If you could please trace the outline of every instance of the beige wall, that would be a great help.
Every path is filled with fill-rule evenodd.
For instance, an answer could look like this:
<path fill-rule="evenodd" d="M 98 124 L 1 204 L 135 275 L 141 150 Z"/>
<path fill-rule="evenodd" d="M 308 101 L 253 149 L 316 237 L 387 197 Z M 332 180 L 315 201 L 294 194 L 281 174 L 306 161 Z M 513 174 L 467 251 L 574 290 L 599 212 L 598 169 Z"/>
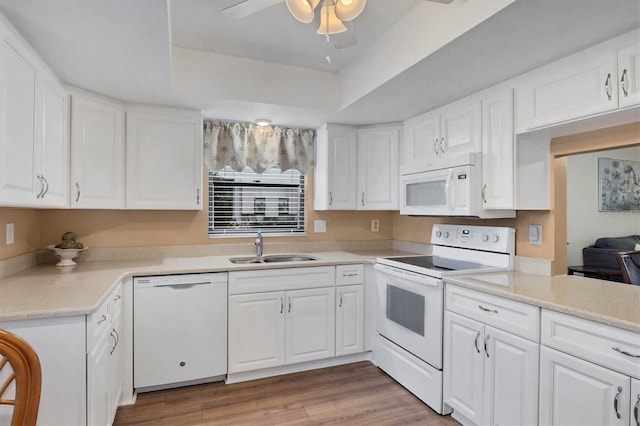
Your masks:
<path fill-rule="evenodd" d="M 0 208 L 0 260 L 27 253 L 57 241 L 64 232 L 71 230 L 77 233 L 80 241 L 91 247 L 158 246 L 237 243 L 252 242 L 250 238 L 221 238 L 209 239 L 207 233 L 207 209 L 196 212 L 166 211 L 86 210 L 44 210 Z M 552 259 L 555 273 L 566 271 L 566 190 L 564 186 L 566 171 L 565 155 L 578 152 L 587 152 L 633 145 L 640 143 L 640 122 L 623 126 L 559 138 L 552 142 L 551 155 L 553 161 L 552 176 L 552 209 L 548 211 L 518 211 L 516 219 L 490 220 L 472 220 L 473 223 L 497 226 L 510 226 L 516 228 L 516 252 L 518 256 Z M 404 241 L 428 243 L 430 239 L 430 230 L 433 223 L 470 223 L 469 219 L 433 218 L 421 218 L 402 216 L 395 212 L 367 212 L 347 211 L 317 212 L 312 210 L 313 186 L 311 176 L 307 183 L 306 217 L 308 224 L 308 235 L 304 237 L 277 238 L 279 242 L 368 240 L 395 239 Z M 543 244 L 539 246 L 530 245 L 527 240 L 529 224 L 543 224 Z M 4 245 L 6 223 L 15 223 L 15 244 L 8 246 Z M 313 221 L 317 219 L 327 220 L 327 233 L 317 234 L 313 232 Z M 380 220 L 380 233 L 371 233 L 370 227 L 372 218 Z"/>

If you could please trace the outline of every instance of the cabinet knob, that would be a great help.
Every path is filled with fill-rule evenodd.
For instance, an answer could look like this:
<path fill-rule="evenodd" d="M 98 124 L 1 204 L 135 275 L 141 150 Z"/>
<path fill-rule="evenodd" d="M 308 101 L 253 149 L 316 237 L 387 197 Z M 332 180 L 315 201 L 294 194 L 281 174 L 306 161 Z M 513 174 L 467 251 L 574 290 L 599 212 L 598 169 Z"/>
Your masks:
<path fill-rule="evenodd" d="M 187 364 L 183 361 L 181 361 L 179 364 L 180 367 L 183 367 Z"/>

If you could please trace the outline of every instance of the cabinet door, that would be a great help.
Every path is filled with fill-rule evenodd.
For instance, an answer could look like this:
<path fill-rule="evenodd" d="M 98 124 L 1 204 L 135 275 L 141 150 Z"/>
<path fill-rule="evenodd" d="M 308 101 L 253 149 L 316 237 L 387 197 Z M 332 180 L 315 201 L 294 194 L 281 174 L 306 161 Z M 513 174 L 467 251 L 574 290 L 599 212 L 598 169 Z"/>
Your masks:
<path fill-rule="evenodd" d="M 612 52 L 594 56 L 583 53 L 556 62 L 538 71 L 536 75 L 525 81 L 517 88 L 517 93 L 518 104 L 516 109 L 518 113 L 517 131 L 520 132 L 612 110 L 618 108 L 617 59 L 617 52 Z"/>
<path fill-rule="evenodd" d="M 1 77 L 0 111 L 0 204 L 5 206 L 36 205 L 36 195 L 43 189 L 36 176 L 34 160 L 36 147 L 35 126 L 36 69 L 31 60 L 22 53 L 13 39 L 6 35 L 1 41 L 0 51 Z"/>
<path fill-rule="evenodd" d="M 455 410 L 476 424 L 481 424 L 483 420 L 484 354 L 482 347 L 484 340 L 484 326 L 477 322 L 447 311 L 445 315 L 445 338 L 443 368 L 444 375 L 443 394 L 444 401 Z"/>
<path fill-rule="evenodd" d="M 402 150 L 402 169 L 404 173 L 418 172 L 432 166 L 441 154 L 440 149 L 440 116 L 437 114 L 428 114 L 406 121 L 404 127 L 404 134 Z"/>
<path fill-rule="evenodd" d="M 618 51 L 618 73 L 619 89 L 618 93 L 619 99 L 619 107 L 626 107 L 640 103 L 640 45 L 635 45 Z"/>
<path fill-rule="evenodd" d="M 364 348 L 364 285 L 350 285 L 352 286 L 337 287 L 336 330 L 336 356 L 349 354 L 363 352 Z"/>
<path fill-rule="evenodd" d="M 92 352 L 87 355 L 87 425 L 106 426 L 111 424 L 111 393 L 112 387 L 110 383 L 112 380 L 111 376 L 113 365 L 112 351 L 115 346 L 115 338 L 112 332 L 101 340 Z"/>
<path fill-rule="evenodd" d="M 357 167 L 358 173 L 357 208 L 365 210 L 398 210 L 398 204 L 398 129 L 394 127 L 389 129 L 370 129 L 358 131 L 358 141 L 357 145 L 358 159 Z"/>
<path fill-rule="evenodd" d="M 229 296 L 228 313 L 228 371 L 232 373 L 282 365 L 285 360 L 285 321 L 284 310 L 285 296 L 284 292 L 270 292 L 266 293 L 234 295 Z"/>
<path fill-rule="evenodd" d="M 630 378 L 619 373 L 549 348 L 542 346 L 540 354 L 540 399 L 539 418 L 540 424 L 551 425 L 629 425 L 629 406 Z"/>
<path fill-rule="evenodd" d="M 484 413 L 484 424 L 501 425 L 536 425 L 538 421 L 538 390 L 539 348 L 538 344 L 491 327 L 485 326 L 484 350 L 485 354 Z"/>
<path fill-rule="evenodd" d="M 449 111 L 443 112 L 441 116 L 441 145 L 440 149 L 444 156 L 451 158 L 462 154 L 474 152 L 479 152 L 481 148 L 481 106 L 480 101 L 475 101 L 466 105 L 457 107 Z"/>
<path fill-rule="evenodd" d="M 109 383 L 110 419 L 109 424 L 113 423 L 122 394 L 123 386 L 123 379 L 124 361 L 122 348 L 124 343 L 123 339 L 124 335 L 122 324 L 122 310 L 118 304 L 117 308 L 112 302 L 109 308 L 113 310 L 111 314 L 112 320 L 112 334 L 115 340 L 115 344 L 110 353 L 109 368 Z M 116 303 L 120 302 L 117 299 Z"/>
<path fill-rule="evenodd" d="M 290 291 L 286 292 L 286 363 L 294 363 L 326 358 L 335 356 L 335 288 L 324 288 Z"/>
<path fill-rule="evenodd" d="M 347 126 L 332 125 L 328 124 L 318 129 L 317 136 L 317 162 L 315 170 L 314 188 L 315 196 L 314 206 L 316 210 L 356 210 L 357 177 L 356 173 L 357 161 L 357 136 L 355 128 Z"/>
<path fill-rule="evenodd" d="M 44 185 L 44 189 L 40 195 L 40 204 L 50 207 L 67 207 L 69 190 L 69 146 L 66 123 L 67 112 L 67 96 L 63 88 L 54 82 L 44 78 L 41 82 L 40 90 L 41 96 L 41 116 L 39 120 L 41 134 L 38 137 L 38 145 L 37 154 L 38 164 L 37 169 Z"/>
<path fill-rule="evenodd" d="M 514 171 L 514 163 L 513 90 L 509 89 L 482 100 L 482 179 L 483 183 L 482 192 L 483 208 L 488 209 L 515 209 L 514 184 L 515 180 Z"/>
<path fill-rule="evenodd" d="M 631 388 L 630 411 L 630 419 L 629 426 L 640 426 L 640 380 L 635 379 L 631 379 Z"/>
<path fill-rule="evenodd" d="M 73 94 L 71 100 L 71 206 L 75 208 L 116 209 L 124 207 L 125 141 L 125 109 L 123 105 L 95 96 Z"/>
<path fill-rule="evenodd" d="M 143 111 L 127 110 L 126 151 L 126 209 L 201 210 L 202 206 L 203 163 L 202 158 L 203 145 L 202 140 L 202 119 L 199 111 L 181 111 L 147 110 Z"/>

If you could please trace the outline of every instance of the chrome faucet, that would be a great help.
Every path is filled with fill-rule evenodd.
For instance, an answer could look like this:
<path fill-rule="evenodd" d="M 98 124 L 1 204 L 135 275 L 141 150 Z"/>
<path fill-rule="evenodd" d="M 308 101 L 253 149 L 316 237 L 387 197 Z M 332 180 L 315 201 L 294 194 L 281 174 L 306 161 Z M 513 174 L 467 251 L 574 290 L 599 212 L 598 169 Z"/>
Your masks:
<path fill-rule="evenodd" d="M 256 251 L 256 256 L 262 256 L 263 254 L 263 239 L 262 235 L 260 231 L 258 231 L 255 241 Z"/>

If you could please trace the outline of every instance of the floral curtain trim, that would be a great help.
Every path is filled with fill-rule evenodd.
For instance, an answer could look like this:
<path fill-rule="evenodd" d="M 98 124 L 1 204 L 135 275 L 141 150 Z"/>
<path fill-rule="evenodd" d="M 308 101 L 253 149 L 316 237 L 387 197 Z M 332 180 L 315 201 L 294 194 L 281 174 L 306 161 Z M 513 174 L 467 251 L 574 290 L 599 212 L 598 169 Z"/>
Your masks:
<path fill-rule="evenodd" d="M 249 123 L 215 122 L 204 120 L 204 162 L 211 171 L 217 171 L 227 166 L 237 171 L 241 171 L 248 166 L 256 173 L 261 173 L 271 168 L 278 168 L 282 170 L 295 169 L 306 175 L 314 167 L 314 152 L 315 130 L 284 128 L 273 126 L 259 126 Z"/>

